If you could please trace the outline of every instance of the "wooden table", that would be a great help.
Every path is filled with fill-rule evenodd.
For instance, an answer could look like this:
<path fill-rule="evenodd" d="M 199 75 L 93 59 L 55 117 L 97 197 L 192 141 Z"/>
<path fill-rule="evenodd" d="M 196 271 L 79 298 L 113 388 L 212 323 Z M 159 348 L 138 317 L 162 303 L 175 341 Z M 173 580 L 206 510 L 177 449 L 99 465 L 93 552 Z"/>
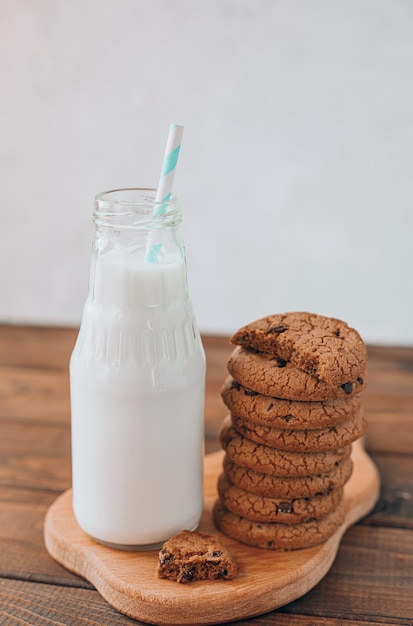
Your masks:
<path fill-rule="evenodd" d="M 48 555 L 43 543 L 43 524 L 45 512 L 58 495 L 71 485 L 68 361 L 77 332 L 72 329 L 8 326 L 0 326 L 0 625 L 110 625 L 139 623 L 118 613 L 107 604 L 88 582 L 65 570 Z M 369 387 L 365 394 L 365 405 L 369 421 L 365 446 L 380 470 L 382 482 L 381 497 L 374 511 L 365 519 L 347 531 L 332 569 L 316 587 L 302 598 L 274 612 L 241 622 L 255 625 L 322 626 L 380 624 L 413 625 L 413 348 L 397 348 L 370 346 L 369 351 Z M 219 395 L 219 389 L 226 375 L 226 360 L 231 349 L 225 337 L 204 337 L 208 366 L 206 412 L 206 451 L 219 450 L 217 435 L 220 423 L 226 412 Z"/>

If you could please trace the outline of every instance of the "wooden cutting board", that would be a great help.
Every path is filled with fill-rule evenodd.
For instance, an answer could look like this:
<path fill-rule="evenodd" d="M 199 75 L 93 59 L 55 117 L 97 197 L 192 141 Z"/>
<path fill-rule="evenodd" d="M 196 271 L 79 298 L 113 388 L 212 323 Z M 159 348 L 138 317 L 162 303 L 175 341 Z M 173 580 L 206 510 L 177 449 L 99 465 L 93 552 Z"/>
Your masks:
<path fill-rule="evenodd" d="M 342 537 L 347 528 L 369 512 L 378 498 L 380 483 L 378 472 L 374 464 L 363 448 L 362 442 L 358 441 L 353 446 L 354 469 L 352 477 L 345 487 L 346 518 L 344 523 L 326 543 L 316 547 L 290 552 L 274 552 L 251 547 L 230 539 L 216 530 L 210 513 L 216 496 L 216 481 L 222 465 L 223 451 L 205 456 L 205 505 L 199 529 L 207 533 L 218 535 L 236 559 L 240 571 L 233 581 L 213 581 L 184 584 L 158 579 L 156 575 L 158 551 L 132 552 L 116 550 L 96 543 L 80 529 L 73 515 L 71 489 L 57 498 L 48 511 L 45 520 L 45 544 L 51 556 L 68 569 L 90 581 L 111 606 L 130 617 L 157 625 L 216 624 L 252 617 L 278 608 L 305 594 L 323 578 L 333 563 Z"/>

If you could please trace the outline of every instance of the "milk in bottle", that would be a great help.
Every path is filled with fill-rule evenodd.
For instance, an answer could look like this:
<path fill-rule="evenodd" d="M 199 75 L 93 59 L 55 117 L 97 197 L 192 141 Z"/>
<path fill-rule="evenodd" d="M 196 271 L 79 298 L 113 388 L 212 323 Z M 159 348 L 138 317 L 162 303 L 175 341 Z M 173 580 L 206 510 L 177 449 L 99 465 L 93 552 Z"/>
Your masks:
<path fill-rule="evenodd" d="M 178 200 L 174 196 L 157 216 L 154 207 L 154 190 L 127 189 L 107 192 L 97 196 L 94 217 L 96 233 L 91 269 L 89 294 L 85 305 L 80 331 L 70 362 L 73 486 L 73 505 L 76 518 L 83 530 L 97 540 L 118 547 L 137 549 L 154 548 L 181 529 L 196 529 L 202 511 L 203 423 L 205 368 L 205 357 L 188 293 L 185 256 L 179 233 L 181 211 Z"/>

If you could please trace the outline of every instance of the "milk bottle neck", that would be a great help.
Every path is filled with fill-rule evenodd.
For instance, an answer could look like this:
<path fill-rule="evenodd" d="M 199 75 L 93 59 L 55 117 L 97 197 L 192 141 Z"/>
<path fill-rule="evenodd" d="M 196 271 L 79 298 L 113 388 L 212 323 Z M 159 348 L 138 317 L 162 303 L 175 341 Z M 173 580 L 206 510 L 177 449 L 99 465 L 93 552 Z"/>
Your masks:
<path fill-rule="evenodd" d="M 155 203 L 155 189 L 123 189 L 103 193 L 96 196 L 94 218 L 96 232 L 90 283 L 90 299 L 96 304 L 116 307 L 123 309 L 155 307 L 159 309 L 165 308 L 178 298 L 187 298 L 187 289 L 185 255 L 183 246 L 180 236 L 179 227 L 182 217 L 179 201 L 174 195 L 168 202 Z"/>

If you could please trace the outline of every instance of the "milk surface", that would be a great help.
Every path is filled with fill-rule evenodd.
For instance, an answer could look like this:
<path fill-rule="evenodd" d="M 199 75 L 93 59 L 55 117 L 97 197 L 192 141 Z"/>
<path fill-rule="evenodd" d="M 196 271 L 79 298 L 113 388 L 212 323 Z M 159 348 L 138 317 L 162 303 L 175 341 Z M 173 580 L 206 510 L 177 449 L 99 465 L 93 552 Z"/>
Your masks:
<path fill-rule="evenodd" d="M 92 271 L 91 290 L 85 306 L 81 329 L 70 365 L 72 424 L 73 502 L 75 515 L 83 530 L 100 541 L 127 546 L 144 546 L 158 544 L 183 529 L 194 529 L 198 525 L 203 505 L 202 482 L 204 427 L 203 421 L 205 372 L 205 358 L 187 292 L 185 264 L 181 258 L 168 263 L 147 263 L 141 258 L 120 254 L 114 250 L 97 259 Z"/>

